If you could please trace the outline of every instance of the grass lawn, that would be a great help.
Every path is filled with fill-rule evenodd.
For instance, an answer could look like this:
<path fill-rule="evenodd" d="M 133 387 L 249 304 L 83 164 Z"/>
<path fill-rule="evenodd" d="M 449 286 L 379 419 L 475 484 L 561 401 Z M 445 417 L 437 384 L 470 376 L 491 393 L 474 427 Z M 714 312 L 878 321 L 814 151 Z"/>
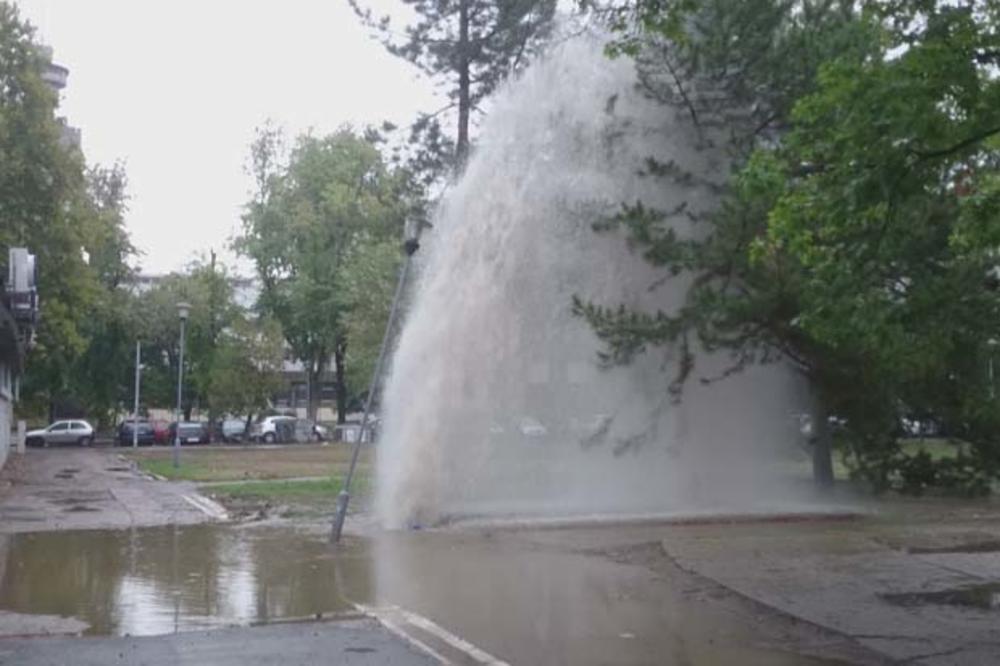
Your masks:
<path fill-rule="evenodd" d="M 136 462 L 142 470 L 168 479 L 201 482 L 292 479 L 302 477 L 341 477 L 345 474 L 350 460 L 351 450 L 348 444 L 338 443 L 325 446 L 313 445 L 293 445 L 269 448 L 238 447 L 226 448 L 207 448 L 183 447 L 181 451 L 181 466 L 175 470 L 172 464 L 172 451 L 168 448 L 145 449 L 122 451 L 123 456 Z M 359 472 L 365 473 L 371 466 L 372 453 L 370 449 L 363 449 L 359 461 Z"/>
<path fill-rule="evenodd" d="M 283 501 L 306 500 L 329 498 L 335 498 L 342 488 L 342 477 L 333 477 L 328 479 L 304 480 L 281 480 L 218 484 L 203 487 L 202 491 L 212 495 L 243 499 L 251 498 L 258 499 L 270 499 Z"/>
<path fill-rule="evenodd" d="M 278 511 L 278 515 L 287 518 L 313 518 L 332 515 L 338 496 L 343 486 L 343 475 L 327 478 L 315 479 L 248 481 L 228 483 L 217 483 L 201 486 L 199 490 L 224 505 L 236 517 L 254 516 L 258 518 L 270 515 L 272 511 Z M 359 471 L 352 484 L 353 501 L 350 507 L 355 511 L 364 506 L 369 500 L 370 477 L 366 471 Z"/>

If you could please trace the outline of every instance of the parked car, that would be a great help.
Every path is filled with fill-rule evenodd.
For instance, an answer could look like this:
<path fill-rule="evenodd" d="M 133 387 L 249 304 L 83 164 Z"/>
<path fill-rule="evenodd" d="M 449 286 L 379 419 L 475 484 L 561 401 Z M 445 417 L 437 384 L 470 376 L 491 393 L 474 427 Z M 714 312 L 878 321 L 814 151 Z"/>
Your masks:
<path fill-rule="evenodd" d="M 327 429 L 307 419 L 300 419 L 290 416 L 267 416 L 251 428 L 251 440 L 269 443 L 300 443 L 324 441 L 328 436 Z"/>
<path fill-rule="evenodd" d="M 237 443 L 242 442 L 245 437 L 245 428 L 246 424 L 245 420 L 239 419 L 225 419 L 218 422 L 215 428 L 216 438 L 221 441 L 229 443 Z"/>
<path fill-rule="evenodd" d="M 138 444 L 153 444 L 156 440 L 154 428 L 148 421 L 142 420 L 137 421 L 131 420 L 126 420 L 121 423 L 118 429 L 117 438 L 118 444 L 122 446 L 131 446 L 133 443 L 133 433 L 137 435 L 136 440 Z"/>
<path fill-rule="evenodd" d="M 533 417 L 529 416 L 522 416 L 518 422 L 518 430 L 522 436 L 529 438 L 539 438 L 548 436 L 548 429 L 539 421 Z"/>
<path fill-rule="evenodd" d="M 362 414 L 353 414 L 348 416 L 346 423 L 335 425 L 333 439 L 337 441 L 351 443 L 355 443 L 361 435 L 362 418 Z M 373 414 L 369 414 L 367 420 L 367 426 L 364 433 L 364 442 L 371 442 L 377 439 L 381 423 L 380 416 Z M 328 433 L 321 433 L 323 441 L 329 438 Z"/>
<path fill-rule="evenodd" d="M 160 419 L 150 422 L 154 432 L 154 440 L 156 444 L 172 444 L 170 422 Z"/>
<path fill-rule="evenodd" d="M 26 444 L 30 446 L 41 446 L 46 447 L 51 445 L 70 444 L 78 444 L 82 446 L 88 446 L 93 443 L 94 435 L 94 428 L 84 420 L 60 420 L 43 429 L 33 430 L 26 433 Z"/>
<path fill-rule="evenodd" d="M 206 423 L 198 422 L 180 422 L 180 424 L 174 423 L 170 423 L 170 439 L 172 443 L 176 435 L 179 434 L 181 444 L 209 443 L 209 430 Z"/>
<path fill-rule="evenodd" d="M 251 439 L 258 442 L 273 443 L 279 442 L 288 428 L 288 423 L 295 421 L 294 417 L 288 416 L 277 415 L 265 417 L 251 427 Z M 279 433 L 279 428 L 283 431 Z M 280 425 L 285 424 L 283 428 Z"/>

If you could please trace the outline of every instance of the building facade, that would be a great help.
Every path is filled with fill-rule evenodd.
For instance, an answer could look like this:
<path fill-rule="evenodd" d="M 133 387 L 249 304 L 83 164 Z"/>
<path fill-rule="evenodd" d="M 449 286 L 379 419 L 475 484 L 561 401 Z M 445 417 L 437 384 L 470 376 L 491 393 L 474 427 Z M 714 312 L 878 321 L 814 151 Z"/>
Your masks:
<path fill-rule="evenodd" d="M 36 272 L 35 257 L 24 248 L 9 248 L 8 275 L 0 305 L 0 468 L 5 463 L 13 445 L 14 406 L 18 397 L 19 381 L 24 368 L 24 361 L 27 350 L 33 345 L 38 318 L 39 304 L 36 283 Z"/>

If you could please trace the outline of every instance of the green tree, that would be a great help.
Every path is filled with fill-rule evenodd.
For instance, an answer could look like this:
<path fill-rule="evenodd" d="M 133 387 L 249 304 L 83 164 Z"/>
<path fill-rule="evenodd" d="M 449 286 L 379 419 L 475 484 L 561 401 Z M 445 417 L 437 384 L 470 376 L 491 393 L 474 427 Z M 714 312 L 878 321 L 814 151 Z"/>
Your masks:
<path fill-rule="evenodd" d="M 341 293 L 347 313 L 345 319 L 346 336 L 351 342 L 348 352 L 346 381 L 349 399 L 359 398 L 369 390 L 373 371 L 388 322 L 388 318 L 396 286 L 396 280 L 402 259 L 399 240 L 391 238 L 380 239 L 363 236 L 356 241 L 356 249 L 346 258 L 343 272 L 344 278 Z"/>
<path fill-rule="evenodd" d="M 124 226 L 127 198 L 127 180 L 122 166 L 117 164 L 110 168 L 95 167 L 88 170 L 86 175 L 89 212 L 81 221 L 88 225 L 86 246 L 89 266 L 99 286 L 87 315 L 80 325 L 81 334 L 86 341 L 85 347 L 69 371 L 68 392 L 101 427 L 110 426 L 120 408 L 128 405 L 132 394 L 133 352 L 136 324 L 130 316 L 132 295 L 129 291 L 128 282 L 133 273 L 127 262 L 136 254 Z"/>
<path fill-rule="evenodd" d="M 970 442 L 996 441 L 996 410 L 983 408 L 986 345 L 996 330 L 995 288 L 989 285 L 997 238 L 984 230 L 995 217 L 991 194 L 996 170 L 990 142 L 998 129 L 995 112 L 996 9 L 985 3 L 774 3 L 763 26 L 739 14 L 746 7 L 718 0 L 662 6 L 644 4 L 635 25 L 622 13 L 620 26 L 640 26 L 612 48 L 668 71 L 666 99 L 687 112 L 693 121 L 733 99 L 752 110 L 751 133 L 734 138 L 736 173 L 728 182 L 719 208 L 706 217 L 712 232 L 696 239 L 678 237 L 670 213 L 630 205 L 605 226 L 624 226 L 649 260 L 674 274 L 695 274 L 684 306 L 672 313 L 646 313 L 575 303 L 608 345 L 607 360 L 625 362 L 647 345 L 670 344 L 689 350 L 692 338 L 708 348 L 726 348 L 734 355 L 733 370 L 774 357 L 788 358 L 808 376 L 817 398 L 814 472 L 821 483 L 831 480 L 827 413 L 844 416 L 857 463 L 881 486 L 906 467 L 895 441 L 901 411 L 914 410 L 948 420 Z M 981 469 L 962 460 L 948 473 L 982 486 Z M 694 82 L 724 84 L 707 102 L 687 93 Z M 693 357 L 687 353 L 675 389 L 691 374 Z M 689 177 L 670 168 L 658 171 L 666 178 Z M 747 55 L 729 45 L 757 44 Z M 728 73 L 736 73 L 742 80 L 728 83 Z"/>
<path fill-rule="evenodd" d="M 263 287 L 257 308 L 280 323 L 285 338 L 297 358 L 305 364 L 310 401 L 309 415 L 314 418 L 319 403 L 319 379 L 333 360 L 339 422 L 345 420 L 348 400 L 348 348 L 354 343 L 347 327 L 351 311 L 360 304 L 348 297 L 348 269 L 359 262 L 355 258 L 364 244 L 386 239 L 399 239 L 408 207 L 409 180 L 405 173 L 388 167 L 372 137 L 361 137 L 346 127 L 327 137 L 300 136 L 287 159 L 281 153 L 280 133 L 265 127 L 251 149 L 251 169 L 258 189 L 245 211 L 243 233 L 236 243 L 238 250 L 253 260 Z"/>
<path fill-rule="evenodd" d="M 37 333 L 37 344 L 30 354 L 21 394 L 29 411 L 54 413 L 57 404 L 68 400 L 103 413 L 109 411 L 117 381 L 103 395 L 90 394 L 80 380 L 87 367 L 98 367 L 102 364 L 84 358 L 88 353 L 116 346 L 110 339 L 118 335 L 113 293 L 125 273 L 132 249 L 122 223 L 125 181 L 120 167 L 87 171 L 81 152 L 63 140 L 63 127 L 54 116 L 58 97 L 41 78 L 49 64 L 49 55 L 36 43 L 32 28 L 20 18 L 16 6 L 0 1 L 0 237 L 0 247 L 25 246 L 37 255 L 42 316 Z M 91 344 L 106 331 L 110 337 Z"/>
<path fill-rule="evenodd" d="M 556 5 L 555 0 L 402 0 L 402 4 L 416 14 L 416 20 L 406 26 L 404 36 L 396 30 L 388 16 L 376 17 L 357 0 L 348 0 L 364 24 L 372 29 L 389 52 L 412 63 L 428 76 L 441 82 L 450 104 L 439 112 L 457 108 L 456 138 L 454 144 L 455 164 L 463 164 L 469 149 L 471 115 L 507 75 L 524 65 L 550 30 Z M 431 149 L 423 153 L 422 160 L 427 167 L 440 168 L 447 162 L 441 159 L 448 144 L 434 116 L 424 115 L 414 125 L 414 136 Z"/>
<path fill-rule="evenodd" d="M 758 161 L 783 181 L 773 194 L 766 235 L 755 243 L 755 255 L 787 254 L 801 266 L 801 329 L 830 348 L 848 350 L 866 361 L 869 373 L 877 375 L 886 398 L 880 418 L 850 440 L 855 457 L 876 484 L 887 485 L 894 469 L 905 475 L 912 463 L 897 448 L 896 433 L 899 414 L 933 417 L 954 436 L 972 445 L 975 462 L 944 471 L 956 481 L 981 490 L 989 486 L 986 477 L 1000 469 L 1000 413 L 987 368 L 1000 327 L 997 249 L 1000 245 L 1000 192 L 997 188 L 1000 159 L 1000 83 L 995 73 L 1000 57 L 1000 9 L 993 2 L 900 2 L 887 6 L 873 5 L 870 16 L 879 28 L 881 52 L 874 58 L 835 57 L 820 70 L 818 89 L 795 104 L 791 129 L 778 149 Z"/>
<path fill-rule="evenodd" d="M 284 355 L 284 340 L 277 322 L 239 317 L 221 333 L 214 353 L 212 371 L 209 376 L 205 392 L 207 400 L 216 414 L 244 415 L 248 427 L 254 414 L 262 412 L 269 406 L 271 397 L 281 388 L 281 374 Z"/>
<path fill-rule="evenodd" d="M 137 334 L 144 347 L 143 353 L 147 366 L 144 391 L 150 404 L 168 407 L 175 405 L 177 376 L 179 368 L 179 328 L 178 303 L 185 302 L 191 306 L 185 334 L 184 399 L 183 409 L 185 418 L 189 418 L 194 407 L 206 410 L 210 418 L 215 418 L 216 410 L 206 395 L 211 384 L 219 337 L 242 316 L 235 301 L 232 282 L 224 268 L 217 265 L 213 256 L 207 261 L 194 262 L 186 274 L 171 274 L 136 299 L 134 318 L 137 322 Z"/>

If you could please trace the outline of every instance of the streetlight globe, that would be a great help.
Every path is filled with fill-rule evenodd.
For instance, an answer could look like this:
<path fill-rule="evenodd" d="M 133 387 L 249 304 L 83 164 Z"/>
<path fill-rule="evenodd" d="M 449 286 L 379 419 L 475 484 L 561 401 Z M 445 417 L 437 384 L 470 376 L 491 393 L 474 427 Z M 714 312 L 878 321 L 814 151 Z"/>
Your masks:
<path fill-rule="evenodd" d="M 181 302 L 177 304 L 178 315 L 181 321 L 186 321 L 189 315 L 191 307 L 187 302 Z"/>

